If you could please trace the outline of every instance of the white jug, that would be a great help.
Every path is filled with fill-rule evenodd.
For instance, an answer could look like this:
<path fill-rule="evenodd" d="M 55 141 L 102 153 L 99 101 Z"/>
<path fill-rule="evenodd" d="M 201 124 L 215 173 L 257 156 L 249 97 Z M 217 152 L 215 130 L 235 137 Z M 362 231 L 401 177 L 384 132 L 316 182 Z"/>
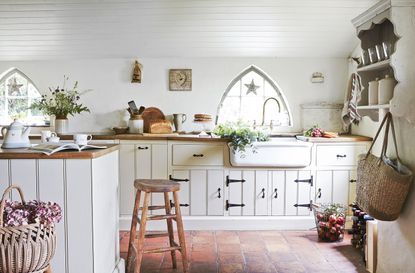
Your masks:
<path fill-rule="evenodd" d="M 389 104 L 393 96 L 393 93 L 396 82 L 394 78 L 389 76 L 390 75 L 385 75 L 385 78 L 380 80 L 379 82 L 378 91 L 379 92 L 378 97 L 378 103 L 381 104 Z"/>

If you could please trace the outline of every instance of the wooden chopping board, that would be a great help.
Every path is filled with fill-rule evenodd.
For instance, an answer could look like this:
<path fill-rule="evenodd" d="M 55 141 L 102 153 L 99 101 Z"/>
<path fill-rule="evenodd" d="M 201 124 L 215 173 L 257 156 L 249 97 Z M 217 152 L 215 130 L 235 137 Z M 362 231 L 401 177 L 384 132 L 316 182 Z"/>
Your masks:
<path fill-rule="evenodd" d="M 142 116 L 144 125 L 144 133 L 149 133 L 150 122 L 153 120 L 164 120 L 165 118 L 165 116 L 161 110 L 155 107 L 151 107 L 147 108 L 143 111 Z"/>

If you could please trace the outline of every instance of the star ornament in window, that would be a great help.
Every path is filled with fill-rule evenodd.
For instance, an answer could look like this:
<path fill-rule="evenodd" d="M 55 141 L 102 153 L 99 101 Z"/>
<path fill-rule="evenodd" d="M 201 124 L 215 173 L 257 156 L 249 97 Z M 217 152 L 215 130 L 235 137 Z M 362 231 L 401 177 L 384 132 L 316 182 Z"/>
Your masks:
<path fill-rule="evenodd" d="M 250 93 L 255 93 L 253 94 L 257 95 L 257 90 L 260 86 L 255 85 L 253 78 L 250 84 L 246 84 L 244 85 L 248 88 L 246 94 L 247 96 Z"/>
<path fill-rule="evenodd" d="M 24 84 L 19 84 L 18 85 L 17 80 L 15 77 L 10 80 L 8 85 L 9 87 L 9 91 L 11 95 L 15 96 L 20 95 L 20 89 L 23 85 Z"/>

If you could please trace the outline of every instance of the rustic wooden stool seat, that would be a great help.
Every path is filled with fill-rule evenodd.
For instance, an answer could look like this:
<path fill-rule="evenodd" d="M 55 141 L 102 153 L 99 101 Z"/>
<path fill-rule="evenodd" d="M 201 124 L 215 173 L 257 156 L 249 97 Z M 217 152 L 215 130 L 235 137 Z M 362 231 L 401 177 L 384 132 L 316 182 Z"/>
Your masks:
<path fill-rule="evenodd" d="M 134 181 L 134 186 L 137 191 L 135 201 L 131 224 L 130 237 L 126 269 L 126 273 L 140 273 L 142 257 L 146 253 L 152 253 L 169 252 L 171 253 L 173 268 L 177 268 L 176 251 L 181 252 L 184 273 L 188 273 L 188 268 L 185 239 L 182 219 L 180 209 L 180 204 L 178 196 L 178 192 L 180 189 L 180 184 L 170 180 L 142 179 L 138 179 Z M 169 237 L 169 247 L 148 249 L 144 249 L 144 238 L 156 238 L 159 237 Z M 146 232 L 146 223 L 153 220 L 166 220 L 168 232 Z M 158 205 L 149 206 L 151 193 L 163 193 L 164 197 L 164 206 Z M 178 234 L 179 244 L 174 241 L 173 220 L 176 222 Z M 148 216 L 148 211 L 159 210 L 164 208 L 165 212 L 164 216 L 157 214 Z M 140 206 L 141 193 L 144 192 L 144 200 L 141 208 Z M 169 193 L 173 194 L 174 204 L 169 200 Z M 171 213 L 171 208 L 174 208 L 175 214 Z M 137 224 L 139 224 L 139 230 L 137 235 Z M 139 216 L 139 211 L 141 211 L 141 220 Z M 137 238 L 137 244 L 135 241 Z"/>
<path fill-rule="evenodd" d="M 134 187 L 138 190 L 146 192 L 172 192 L 180 190 L 180 184 L 176 182 L 169 180 L 144 179 L 136 179 L 134 183 Z"/>

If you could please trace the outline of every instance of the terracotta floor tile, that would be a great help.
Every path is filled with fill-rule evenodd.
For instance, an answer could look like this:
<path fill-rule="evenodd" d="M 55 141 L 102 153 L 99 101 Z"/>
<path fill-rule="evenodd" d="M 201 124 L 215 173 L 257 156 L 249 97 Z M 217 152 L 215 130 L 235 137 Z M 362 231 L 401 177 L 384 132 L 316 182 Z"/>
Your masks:
<path fill-rule="evenodd" d="M 222 254 L 218 256 L 218 259 L 220 264 L 233 263 L 244 263 L 244 258 L 242 254 Z"/>
<path fill-rule="evenodd" d="M 218 245 L 218 250 L 219 254 L 224 253 L 241 253 L 241 248 L 240 244 L 225 244 L 221 245 Z"/>
<path fill-rule="evenodd" d="M 246 272 L 249 273 L 275 273 L 277 272 L 275 268 L 272 264 L 260 263 L 248 263 L 246 266 Z"/>
<path fill-rule="evenodd" d="M 242 273 L 246 272 L 245 269 L 245 267 L 243 263 L 227 263 L 225 264 L 221 264 L 219 268 L 219 273 Z"/>

